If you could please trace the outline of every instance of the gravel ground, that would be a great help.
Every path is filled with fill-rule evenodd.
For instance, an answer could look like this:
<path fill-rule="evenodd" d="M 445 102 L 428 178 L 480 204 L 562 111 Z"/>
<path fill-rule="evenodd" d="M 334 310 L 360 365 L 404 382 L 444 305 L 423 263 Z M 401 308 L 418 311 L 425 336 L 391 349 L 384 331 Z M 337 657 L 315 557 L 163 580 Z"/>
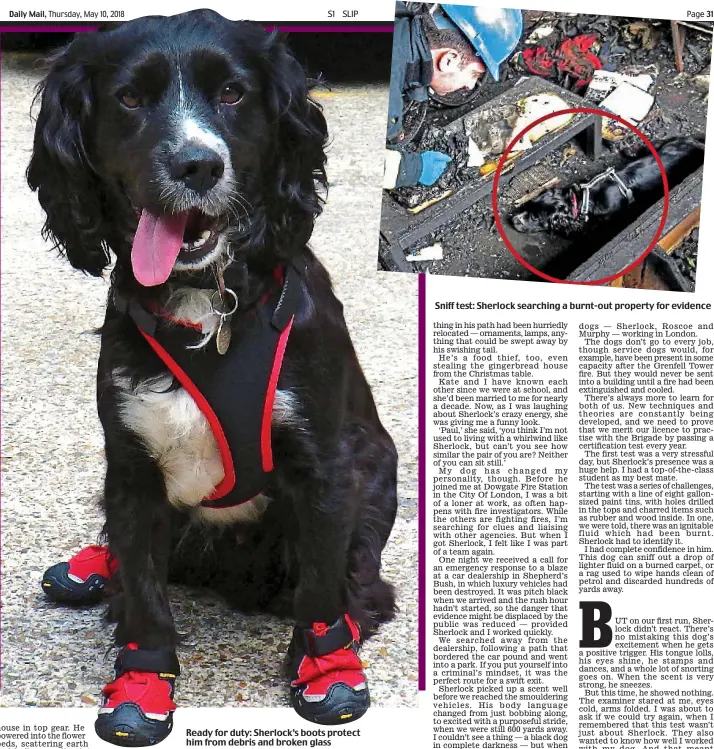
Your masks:
<path fill-rule="evenodd" d="M 74 706 L 98 704 L 100 687 L 111 677 L 110 627 L 103 621 L 102 608 L 64 609 L 44 601 L 39 582 L 45 568 L 95 539 L 102 523 L 95 504 L 104 477 L 103 445 L 94 399 L 98 339 L 88 332 L 101 323 L 108 283 L 82 276 L 56 257 L 40 238 L 41 210 L 23 180 L 31 148 L 32 124 L 28 116 L 36 75 L 32 57 L 9 53 L 3 60 L 2 79 L 2 626 L 2 706 Z M 382 417 L 400 452 L 400 513 L 384 558 L 384 576 L 397 586 L 400 614 L 365 646 L 363 654 L 375 706 L 415 706 L 417 693 L 416 616 L 416 397 L 417 295 L 414 277 L 375 273 L 385 112 L 387 105 L 386 85 L 338 87 L 320 95 L 332 134 L 328 165 L 331 187 L 326 210 L 318 222 L 312 244 L 333 275 L 366 375 L 373 386 Z M 232 611 L 212 593 L 173 587 L 172 603 L 179 630 L 186 636 L 178 654 L 185 668 L 176 688 L 180 706 L 286 706 L 288 692 L 280 675 L 281 657 L 289 641 L 292 623 L 267 616 L 247 617 Z"/>

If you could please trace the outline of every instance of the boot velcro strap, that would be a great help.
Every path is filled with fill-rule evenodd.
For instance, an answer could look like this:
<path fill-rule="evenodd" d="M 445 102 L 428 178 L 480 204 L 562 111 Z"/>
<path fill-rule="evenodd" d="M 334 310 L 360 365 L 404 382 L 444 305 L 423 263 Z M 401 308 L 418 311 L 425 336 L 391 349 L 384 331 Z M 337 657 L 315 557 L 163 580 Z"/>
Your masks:
<path fill-rule="evenodd" d="M 180 666 L 176 654 L 170 650 L 154 650 L 142 649 L 134 650 L 124 647 L 120 651 L 115 662 L 115 667 L 117 674 L 117 678 L 127 671 L 134 671 L 156 673 L 167 677 L 174 678 L 180 674 Z"/>
<path fill-rule="evenodd" d="M 354 640 L 353 634 L 343 615 L 328 629 L 324 635 L 317 636 L 313 629 L 296 626 L 294 630 L 294 637 L 297 645 L 310 657 L 321 657 L 352 644 Z"/>

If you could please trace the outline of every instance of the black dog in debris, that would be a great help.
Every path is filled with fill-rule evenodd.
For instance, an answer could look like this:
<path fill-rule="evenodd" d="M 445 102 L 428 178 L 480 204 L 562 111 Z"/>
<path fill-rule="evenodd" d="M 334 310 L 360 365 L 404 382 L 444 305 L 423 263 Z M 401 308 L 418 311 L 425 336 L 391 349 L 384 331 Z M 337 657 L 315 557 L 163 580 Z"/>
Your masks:
<path fill-rule="evenodd" d="M 564 188 L 550 189 L 529 201 L 510 217 L 513 228 L 522 233 L 547 232 L 563 236 L 589 233 L 605 222 L 613 222 L 624 218 L 629 214 L 638 214 L 661 198 L 664 192 L 660 169 L 654 157 L 648 150 L 646 155 L 636 159 L 617 171 L 611 168 L 586 184 L 577 184 Z M 657 150 L 664 167 L 670 189 L 704 163 L 704 142 L 694 138 L 678 137 L 665 142 Z"/>
<path fill-rule="evenodd" d="M 148 745 L 166 738 L 172 725 L 177 636 L 167 594 L 168 581 L 214 587 L 243 609 L 289 612 L 296 621 L 291 648 L 291 703 L 302 717 L 321 724 L 341 724 L 362 716 L 370 702 L 357 647 L 396 611 L 393 588 L 380 577 L 381 556 L 395 519 L 397 454 L 381 423 L 326 271 L 307 246 L 321 203 L 317 189 L 325 184 L 326 119 L 309 95 L 305 73 L 279 37 L 252 23 L 228 21 L 210 10 L 172 16 L 143 18 L 94 34 L 80 34 L 54 58 L 38 94 L 41 104 L 27 178 L 47 215 L 44 231 L 74 267 L 99 277 L 115 255 L 98 368 L 98 409 L 106 440 L 107 469 L 103 502 L 107 546 L 94 546 L 47 570 L 42 587 L 53 600 L 80 602 L 95 600 L 106 582 L 119 652 L 114 681 L 107 685 L 96 728 L 101 738 L 122 746 Z"/>

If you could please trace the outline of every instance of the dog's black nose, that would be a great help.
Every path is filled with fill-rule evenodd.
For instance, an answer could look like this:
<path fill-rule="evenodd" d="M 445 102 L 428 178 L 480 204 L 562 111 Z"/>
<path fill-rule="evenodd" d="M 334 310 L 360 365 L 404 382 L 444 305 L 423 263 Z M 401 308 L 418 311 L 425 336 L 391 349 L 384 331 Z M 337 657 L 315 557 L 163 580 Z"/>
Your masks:
<path fill-rule="evenodd" d="M 203 146 L 189 145 L 181 149 L 172 159 L 170 165 L 170 174 L 173 179 L 182 181 L 189 188 L 200 194 L 204 193 L 215 186 L 224 173 L 224 163 L 221 157 L 214 151 Z"/>

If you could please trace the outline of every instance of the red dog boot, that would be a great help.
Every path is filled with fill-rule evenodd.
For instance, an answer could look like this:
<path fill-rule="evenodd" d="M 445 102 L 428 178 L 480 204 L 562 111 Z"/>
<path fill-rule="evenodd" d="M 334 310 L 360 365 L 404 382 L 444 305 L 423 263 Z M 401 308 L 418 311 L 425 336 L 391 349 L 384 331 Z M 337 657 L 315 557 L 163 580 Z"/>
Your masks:
<path fill-rule="evenodd" d="M 359 718 L 367 711 L 370 702 L 366 679 L 358 653 L 361 638 L 359 628 L 346 613 L 329 627 L 325 623 L 315 622 L 312 628 L 295 627 L 291 647 L 294 658 L 296 677 L 291 683 L 291 699 L 293 707 L 299 715 L 307 720 L 324 725 L 335 725 L 350 722 Z"/>
<path fill-rule="evenodd" d="M 102 598 L 105 585 L 117 568 L 117 561 L 111 556 L 106 546 L 89 546 L 80 551 L 67 562 L 60 562 L 47 569 L 43 576 L 42 587 L 46 595 L 51 599 L 58 602 L 77 604 L 90 604 L 99 602 Z"/>
<path fill-rule="evenodd" d="M 181 673 L 178 660 L 173 650 L 153 650 L 139 649 L 135 643 L 130 643 L 120 651 L 115 663 L 115 680 L 103 688 L 104 701 L 95 724 L 95 731 L 100 738 L 115 745 L 127 747 L 147 746 L 157 744 L 169 735 L 173 726 L 173 711 L 177 708 L 173 700 L 175 678 Z"/>

